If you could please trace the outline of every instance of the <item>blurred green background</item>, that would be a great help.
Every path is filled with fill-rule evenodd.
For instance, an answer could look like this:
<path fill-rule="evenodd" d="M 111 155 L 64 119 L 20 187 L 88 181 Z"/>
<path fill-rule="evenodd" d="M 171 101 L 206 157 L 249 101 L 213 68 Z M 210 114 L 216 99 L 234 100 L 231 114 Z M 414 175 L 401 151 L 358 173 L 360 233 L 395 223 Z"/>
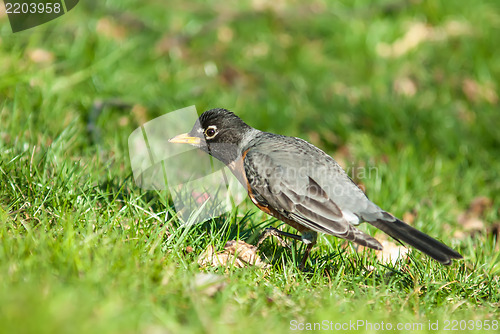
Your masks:
<path fill-rule="evenodd" d="M 498 244 L 500 177 L 499 85 L 500 69 L 500 10 L 498 1 L 264 1 L 82 1 L 64 16 L 36 28 L 12 35 L 3 7 L 0 14 L 0 332 L 142 332 L 146 333 L 179 332 L 289 331 L 289 321 L 355 320 L 415 322 L 440 321 L 455 319 L 480 321 L 498 319 L 500 262 Z M 265 131 L 301 137 L 324 149 L 344 166 L 376 166 L 376 177 L 357 179 L 374 202 L 459 250 L 466 258 L 447 269 L 414 251 L 414 261 L 381 265 L 372 253 L 343 252 L 341 240 L 321 238 L 307 274 L 297 269 L 295 257 L 303 250 L 298 244 L 285 251 L 272 241 L 263 252 L 274 259 L 271 272 L 254 269 L 207 269 L 225 283 L 215 295 L 193 283 L 201 271 L 195 261 L 208 244 L 222 249 L 227 239 L 254 240 L 262 226 L 279 223 L 256 211 L 248 201 L 223 218 L 196 227 L 177 242 L 178 222 L 166 213 L 174 213 L 166 194 L 141 191 L 132 181 L 126 139 L 135 128 L 159 115 L 194 104 L 199 112 L 216 107 L 229 108 L 251 125 Z M 469 330 L 481 332 L 476 323 Z"/>

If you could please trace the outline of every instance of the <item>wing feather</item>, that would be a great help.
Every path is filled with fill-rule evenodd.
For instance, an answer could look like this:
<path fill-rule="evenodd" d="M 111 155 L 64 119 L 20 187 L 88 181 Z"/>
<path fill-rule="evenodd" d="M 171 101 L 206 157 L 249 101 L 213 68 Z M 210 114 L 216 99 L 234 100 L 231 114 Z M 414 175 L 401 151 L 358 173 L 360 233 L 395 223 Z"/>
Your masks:
<path fill-rule="evenodd" d="M 381 249 L 381 245 L 373 238 L 356 229 L 346 218 L 342 209 L 338 204 L 332 191 L 335 186 L 334 182 L 339 179 L 338 170 L 331 170 L 331 161 L 327 161 L 324 168 L 318 168 L 318 165 L 311 164 L 310 150 L 304 150 L 304 142 L 294 138 L 282 137 L 279 143 L 267 140 L 253 145 L 246 155 L 244 162 L 245 173 L 253 193 L 263 204 L 276 210 L 280 215 L 301 225 L 308 229 L 332 235 L 359 243 L 372 248 Z M 352 183 L 349 179 L 339 167 L 341 177 L 347 177 L 347 189 L 343 189 L 343 196 L 347 197 L 366 198 L 362 192 Z M 319 158 L 325 160 L 325 156 L 331 159 L 325 153 L 314 147 L 316 155 L 320 151 Z M 288 138 L 284 142 L 282 138 Z M 330 183 L 324 182 L 330 179 Z"/>

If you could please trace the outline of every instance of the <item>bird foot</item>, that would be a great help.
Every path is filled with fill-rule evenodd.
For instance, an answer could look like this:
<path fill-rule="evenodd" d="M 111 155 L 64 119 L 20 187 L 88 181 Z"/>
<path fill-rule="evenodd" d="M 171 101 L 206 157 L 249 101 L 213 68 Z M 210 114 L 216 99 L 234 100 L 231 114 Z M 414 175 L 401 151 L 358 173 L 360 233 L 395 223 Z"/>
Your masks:
<path fill-rule="evenodd" d="M 313 243 L 308 244 L 304 255 L 300 265 L 299 264 L 299 269 L 302 271 L 304 271 L 307 260 L 310 254 L 312 248 L 315 244 L 315 242 Z"/>
<path fill-rule="evenodd" d="M 276 238 L 282 247 L 290 248 L 290 245 L 281 237 L 286 234 L 287 237 L 289 233 L 284 232 L 277 229 L 273 227 L 268 227 L 270 228 L 266 228 L 259 238 L 259 239 L 256 246 L 259 247 L 262 242 L 269 237 L 272 236 L 276 237 Z"/>

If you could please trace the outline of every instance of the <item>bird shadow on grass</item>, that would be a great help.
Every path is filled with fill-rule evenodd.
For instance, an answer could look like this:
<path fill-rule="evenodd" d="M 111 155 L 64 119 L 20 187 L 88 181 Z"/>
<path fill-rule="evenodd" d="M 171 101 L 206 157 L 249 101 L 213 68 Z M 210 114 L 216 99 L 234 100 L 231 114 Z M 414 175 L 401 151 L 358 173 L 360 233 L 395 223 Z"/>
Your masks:
<path fill-rule="evenodd" d="M 415 283 L 411 274 L 406 271 L 404 263 L 397 263 L 393 265 L 386 265 L 379 262 L 376 258 L 375 254 L 366 254 L 348 253 L 346 248 L 336 247 L 338 248 L 326 252 L 318 246 L 313 249 L 304 269 L 300 269 L 299 266 L 306 247 L 303 243 L 294 241 L 289 243 L 289 248 L 282 247 L 278 242 L 272 241 L 267 241 L 261 245 L 260 250 L 272 266 L 271 270 L 284 271 L 286 266 L 295 266 L 300 273 L 309 280 L 313 280 L 319 276 L 326 277 L 330 280 L 347 281 L 363 286 L 372 286 L 389 285 L 400 290 L 411 291 L 414 287 Z"/>
<path fill-rule="evenodd" d="M 329 277 L 334 277 L 338 278 L 343 277 L 356 278 L 352 281 L 365 286 L 371 286 L 390 285 L 402 290 L 409 290 L 413 289 L 415 283 L 410 273 L 405 272 L 404 268 L 397 264 L 393 265 L 387 265 L 379 262 L 374 255 L 362 254 L 348 254 L 344 248 L 326 255 L 311 256 L 311 266 L 306 267 L 305 275 L 311 277 L 318 274 Z"/>

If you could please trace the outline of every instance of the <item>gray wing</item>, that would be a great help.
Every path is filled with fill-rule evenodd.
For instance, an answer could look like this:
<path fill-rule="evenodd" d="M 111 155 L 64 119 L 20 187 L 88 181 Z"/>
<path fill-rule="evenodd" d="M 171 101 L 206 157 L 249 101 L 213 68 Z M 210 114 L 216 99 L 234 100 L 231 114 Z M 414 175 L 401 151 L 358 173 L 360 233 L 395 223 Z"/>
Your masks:
<path fill-rule="evenodd" d="M 370 201 L 332 158 L 319 149 L 300 139 L 263 133 L 254 142 L 250 143 L 244 162 L 245 173 L 256 201 L 271 207 L 284 217 L 294 221 L 308 229 L 337 236 L 372 248 L 381 249 L 381 245 L 373 238 L 356 229 L 352 224 L 358 224 L 364 214 L 374 214 L 383 211 Z"/>

